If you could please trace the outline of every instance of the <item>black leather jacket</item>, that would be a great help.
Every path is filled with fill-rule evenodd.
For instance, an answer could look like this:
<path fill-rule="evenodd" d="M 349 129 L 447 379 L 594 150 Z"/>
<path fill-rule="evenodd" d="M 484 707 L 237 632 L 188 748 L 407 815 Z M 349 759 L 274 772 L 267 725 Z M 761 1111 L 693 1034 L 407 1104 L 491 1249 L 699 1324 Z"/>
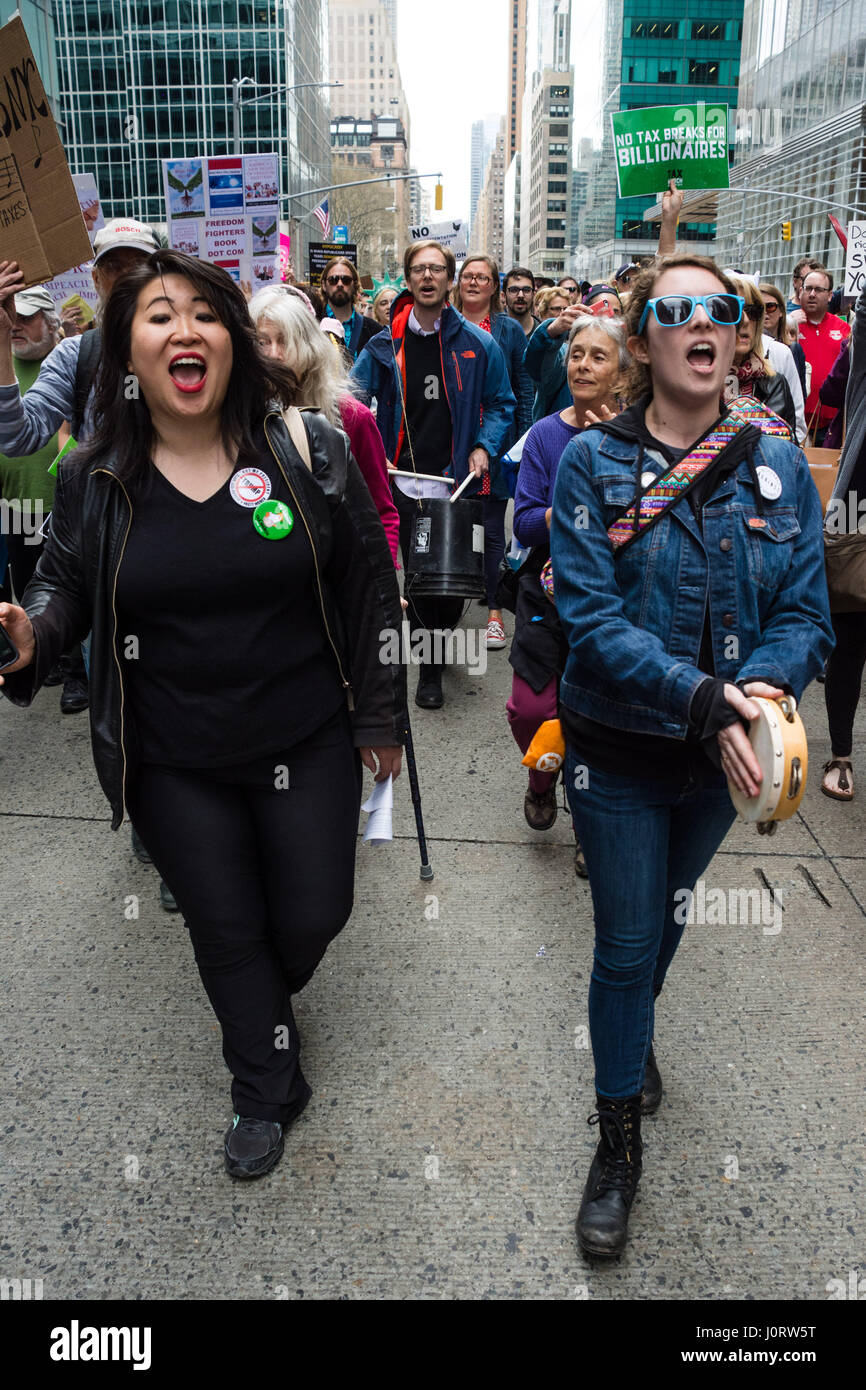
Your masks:
<path fill-rule="evenodd" d="M 381 521 L 345 436 L 319 415 L 304 412 L 313 465 L 312 475 L 298 454 L 277 408 L 264 420 L 264 433 L 312 543 L 324 629 L 335 653 L 352 712 L 353 736 L 356 747 L 402 745 L 406 718 L 406 667 L 380 661 L 381 629 L 401 630 L 402 614 L 394 566 Z M 125 700 L 114 603 L 117 575 L 132 522 L 132 505 L 128 490 L 108 462 L 76 464 L 74 457 L 60 470 L 47 541 L 35 573 L 22 599 L 37 638 L 34 659 L 26 669 L 5 676 L 2 691 L 15 705 L 28 706 L 59 656 L 92 631 L 90 654 L 90 725 L 95 768 L 112 810 L 112 829 L 119 829 L 125 810 L 125 791 L 135 770 L 135 741 Z"/>

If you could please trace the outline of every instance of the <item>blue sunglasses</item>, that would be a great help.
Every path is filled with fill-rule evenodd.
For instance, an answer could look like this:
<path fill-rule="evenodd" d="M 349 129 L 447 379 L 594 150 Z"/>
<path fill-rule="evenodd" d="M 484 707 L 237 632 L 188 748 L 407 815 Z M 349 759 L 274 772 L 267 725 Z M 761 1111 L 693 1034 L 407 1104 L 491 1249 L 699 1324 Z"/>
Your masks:
<path fill-rule="evenodd" d="M 639 323 L 638 334 L 642 333 L 651 309 L 658 324 L 663 327 L 679 327 L 687 323 L 693 315 L 697 306 L 702 305 L 711 321 L 723 326 L 736 325 L 741 321 L 745 300 L 742 296 L 722 292 L 701 296 L 692 296 L 671 294 L 648 300 Z"/>

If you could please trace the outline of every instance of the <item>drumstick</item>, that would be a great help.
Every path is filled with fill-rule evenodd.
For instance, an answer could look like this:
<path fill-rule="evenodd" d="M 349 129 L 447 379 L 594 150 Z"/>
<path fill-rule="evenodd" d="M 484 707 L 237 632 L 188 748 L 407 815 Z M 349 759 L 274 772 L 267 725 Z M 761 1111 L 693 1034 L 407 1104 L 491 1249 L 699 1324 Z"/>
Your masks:
<path fill-rule="evenodd" d="M 466 478 L 451 496 L 449 500 L 452 503 L 456 501 L 471 482 L 477 481 L 476 476 L 471 470 Z"/>
<path fill-rule="evenodd" d="M 444 476 L 429 475 L 424 473 L 408 471 L 403 471 L 395 469 L 388 469 L 388 477 L 403 477 L 409 479 L 416 479 L 448 484 L 446 485 L 453 486 L 453 480 Z"/>

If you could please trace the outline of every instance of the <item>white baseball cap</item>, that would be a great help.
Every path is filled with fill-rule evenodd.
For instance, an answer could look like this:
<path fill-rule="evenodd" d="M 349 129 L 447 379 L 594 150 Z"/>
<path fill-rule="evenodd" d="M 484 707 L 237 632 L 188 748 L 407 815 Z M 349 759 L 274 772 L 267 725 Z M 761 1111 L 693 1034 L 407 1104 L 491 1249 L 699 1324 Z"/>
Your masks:
<path fill-rule="evenodd" d="M 42 287 L 36 286 L 15 295 L 14 300 L 16 313 L 22 317 L 30 317 L 41 311 L 51 311 L 55 310 L 55 305 L 49 293 Z"/>
<path fill-rule="evenodd" d="M 109 221 L 96 233 L 93 244 L 95 265 L 109 251 L 122 248 L 134 249 L 149 254 L 159 249 L 159 244 L 155 235 L 149 226 L 128 218 L 116 218 Z"/>

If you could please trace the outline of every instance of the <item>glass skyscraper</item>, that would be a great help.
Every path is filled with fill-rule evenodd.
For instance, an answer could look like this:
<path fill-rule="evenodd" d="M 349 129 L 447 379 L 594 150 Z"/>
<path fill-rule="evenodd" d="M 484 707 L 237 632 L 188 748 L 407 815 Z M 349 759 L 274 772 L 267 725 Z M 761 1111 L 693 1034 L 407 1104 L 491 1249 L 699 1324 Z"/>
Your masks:
<path fill-rule="evenodd" d="M 727 264 L 743 264 L 758 270 L 787 292 L 794 263 L 803 254 L 822 260 L 840 279 L 845 255 L 826 215 L 833 211 L 843 225 L 857 215 L 866 216 L 866 4 L 861 0 L 746 0 L 744 15 L 737 150 L 731 184 L 753 192 L 720 194 L 718 221 L 719 254 Z M 781 241 L 780 223 L 792 222 L 792 241 Z M 754 192 L 766 188 L 782 192 Z"/>
<path fill-rule="evenodd" d="M 581 218 L 581 242 L 596 249 L 593 274 L 610 274 L 620 262 L 652 253 L 659 226 L 643 222 L 643 211 L 656 201 L 651 197 L 618 198 L 610 117 L 613 112 L 652 106 L 704 103 L 708 106 L 728 105 L 731 159 L 734 154 L 735 110 L 737 106 L 743 0 L 607 0 L 605 27 L 603 141 L 589 179 L 586 207 Z M 688 219 L 683 215 L 678 234 L 680 240 L 692 242 L 692 249 L 713 251 L 714 221 L 700 217 Z"/>
<path fill-rule="evenodd" d="M 302 270 L 312 208 L 318 198 L 289 201 L 288 195 L 330 184 L 328 91 L 311 89 L 286 93 L 275 89 L 327 81 L 327 0 L 288 0 L 279 4 L 255 0 L 55 0 L 58 79 L 58 116 L 72 172 L 95 171 L 106 217 L 128 214 L 155 225 L 165 223 L 160 160 L 230 153 L 234 150 L 233 78 L 252 78 L 255 84 L 241 88 L 240 153 L 276 151 L 281 157 L 281 215 L 299 219 Z M 266 99 L 249 102 L 272 89 Z"/>

